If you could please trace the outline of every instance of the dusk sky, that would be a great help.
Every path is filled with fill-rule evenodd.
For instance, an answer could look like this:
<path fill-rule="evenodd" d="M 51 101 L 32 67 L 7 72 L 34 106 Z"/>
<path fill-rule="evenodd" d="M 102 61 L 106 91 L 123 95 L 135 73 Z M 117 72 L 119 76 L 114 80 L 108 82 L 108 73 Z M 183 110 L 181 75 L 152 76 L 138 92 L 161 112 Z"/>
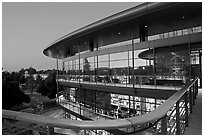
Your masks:
<path fill-rule="evenodd" d="M 43 70 L 56 68 L 56 60 L 51 58 L 46 57 L 42 52 L 44 48 L 57 39 L 79 28 L 94 22 L 108 16 L 132 7 L 137 5 L 140 3 L 131 2 L 128 3 L 124 2 L 120 3 L 116 2 L 112 3 L 98 3 L 100 2 L 94 3 L 81 3 L 83 2 L 73 3 L 69 2 L 65 3 L 29 3 L 31 2 L 25 3 L 5 3 L 5 1 L 2 5 L 2 67 L 7 71 L 18 71 L 22 68 L 28 68 L 31 66 L 38 70 L 45 69 Z"/>

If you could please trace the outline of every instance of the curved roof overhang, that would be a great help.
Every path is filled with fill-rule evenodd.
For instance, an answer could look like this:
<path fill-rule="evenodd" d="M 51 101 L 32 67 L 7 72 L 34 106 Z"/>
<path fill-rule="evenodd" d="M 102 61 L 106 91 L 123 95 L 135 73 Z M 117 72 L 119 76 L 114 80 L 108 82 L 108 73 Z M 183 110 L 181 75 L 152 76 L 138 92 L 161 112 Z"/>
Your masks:
<path fill-rule="evenodd" d="M 42 51 L 45 55 L 50 57 L 62 59 L 67 57 L 72 56 L 78 52 L 85 51 L 89 49 L 89 45 L 86 45 L 86 41 L 92 39 L 96 40 L 97 39 L 104 39 L 105 42 L 99 46 L 104 46 L 108 44 L 111 44 L 131 39 L 132 38 L 128 33 L 134 29 L 134 38 L 139 38 L 139 28 L 141 24 L 148 26 L 148 36 L 153 35 L 170 31 L 191 27 L 198 26 L 202 26 L 202 3 L 196 2 L 198 3 L 178 3 L 172 2 L 173 3 L 164 2 L 161 3 L 145 3 L 113 15 L 103 19 L 81 28 L 66 35 L 58 39 L 52 43 L 45 49 Z M 111 36 L 114 31 L 116 32 L 120 31 L 126 33 L 124 37 L 120 38 L 115 38 Z M 110 34 L 111 33 L 110 37 L 107 38 L 106 34 Z M 185 22 L 183 21 L 181 17 L 185 17 Z M 79 51 L 77 47 L 80 44 L 80 51 Z"/>

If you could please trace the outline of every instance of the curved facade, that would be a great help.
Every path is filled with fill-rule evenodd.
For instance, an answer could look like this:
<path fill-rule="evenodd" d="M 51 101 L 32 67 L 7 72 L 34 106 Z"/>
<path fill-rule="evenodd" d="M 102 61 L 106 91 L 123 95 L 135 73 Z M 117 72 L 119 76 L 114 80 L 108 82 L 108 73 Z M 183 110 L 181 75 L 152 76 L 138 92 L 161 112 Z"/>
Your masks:
<path fill-rule="evenodd" d="M 59 84 L 64 85 L 65 89 L 63 93 L 66 99 L 79 105 L 92 110 L 103 118 L 112 119 L 125 118 L 140 115 L 151 112 L 177 91 L 187 84 L 195 77 L 199 77 L 201 84 L 202 78 L 201 60 L 202 54 L 202 3 L 145 3 L 101 20 L 79 29 L 60 38 L 48 46 L 43 52 L 47 56 L 62 60 L 62 68 L 58 77 Z M 81 119 L 87 118 L 80 110 L 80 114 L 67 110 L 69 118 L 73 115 Z M 70 103 L 69 108 L 74 105 Z"/>

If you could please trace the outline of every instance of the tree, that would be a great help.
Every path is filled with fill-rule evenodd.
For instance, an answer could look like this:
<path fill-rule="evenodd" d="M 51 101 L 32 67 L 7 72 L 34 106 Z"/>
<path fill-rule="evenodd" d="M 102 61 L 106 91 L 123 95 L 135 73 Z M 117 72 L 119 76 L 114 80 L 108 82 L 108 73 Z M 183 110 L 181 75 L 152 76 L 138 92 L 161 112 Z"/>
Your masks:
<path fill-rule="evenodd" d="M 30 101 L 30 100 L 29 96 L 24 94 L 19 88 L 19 84 L 17 82 L 13 81 L 3 81 L 2 84 L 2 108 L 5 109 L 12 109 L 12 107 L 17 106 L 23 103 L 24 102 L 29 103 Z"/>
<path fill-rule="evenodd" d="M 19 83 L 20 79 L 20 74 L 17 72 L 13 72 L 11 73 L 12 77 L 12 81 L 15 81 Z"/>
<path fill-rule="evenodd" d="M 26 78 L 26 82 L 25 85 L 30 91 L 32 95 L 32 93 L 33 91 L 36 86 L 36 81 L 35 81 L 33 76 L 30 76 Z"/>
<path fill-rule="evenodd" d="M 22 68 L 21 69 L 19 72 L 21 75 L 25 74 L 25 70 L 26 69 Z"/>
<path fill-rule="evenodd" d="M 83 68 L 85 72 L 85 74 L 88 74 L 90 70 L 90 66 L 91 67 L 89 62 L 87 58 L 84 58 L 84 64 Z"/>
<path fill-rule="evenodd" d="M 41 95 L 46 96 L 50 99 L 54 99 L 56 97 L 57 91 L 56 75 L 56 71 L 54 70 L 51 72 L 50 72 L 49 76 L 43 81 L 42 81 L 37 90 L 38 93 L 41 93 Z M 59 86 L 59 91 L 61 91 L 63 89 L 62 86 Z"/>
<path fill-rule="evenodd" d="M 36 73 L 41 74 L 45 74 L 45 71 L 44 70 L 40 70 Z"/>
<path fill-rule="evenodd" d="M 25 84 L 26 81 L 25 76 L 21 75 L 19 81 L 20 84 Z"/>
<path fill-rule="evenodd" d="M 31 67 L 29 67 L 28 71 L 28 75 L 29 74 L 31 75 L 36 74 L 36 69 Z"/>
<path fill-rule="evenodd" d="M 38 87 L 42 81 L 42 79 L 40 75 L 38 74 L 36 78 L 36 83 Z"/>
<path fill-rule="evenodd" d="M 6 72 L 2 72 L 2 81 L 12 81 L 12 79 L 13 79 L 11 74 L 9 72 L 5 71 Z"/>

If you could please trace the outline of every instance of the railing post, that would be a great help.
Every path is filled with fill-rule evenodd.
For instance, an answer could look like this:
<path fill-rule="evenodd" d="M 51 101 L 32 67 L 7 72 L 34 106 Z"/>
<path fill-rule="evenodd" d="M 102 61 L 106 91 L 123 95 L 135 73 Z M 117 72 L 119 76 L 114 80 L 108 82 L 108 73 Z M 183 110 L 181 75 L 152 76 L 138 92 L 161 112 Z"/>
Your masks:
<path fill-rule="evenodd" d="M 195 85 L 195 93 L 197 97 L 198 91 L 198 80 L 196 80 Z"/>
<path fill-rule="evenodd" d="M 167 120 L 168 122 L 167 118 L 167 114 L 162 118 L 161 125 L 161 134 L 163 135 L 167 135 Z"/>
<path fill-rule="evenodd" d="M 189 103 L 190 109 L 190 113 L 192 113 L 192 97 L 191 88 L 189 88 Z"/>
<path fill-rule="evenodd" d="M 194 106 L 195 104 L 195 84 L 193 84 L 192 87 L 192 100 Z"/>
<path fill-rule="evenodd" d="M 185 112 L 186 110 L 185 114 L 186 112 L 185 118 L 185 123 L 187 128 L 188 126 L 188 102 L 187 93 L 189 92 L 186 92 L 184 96 L 185 98 Z"/>
<path fill-rule="evenodd" d="M 79 103 L 80 107 L 80 111 L 79 109 L 80 112 L 79 112 L 81 116 L 81 102 Z"/>
<path fill-rule="evenodd" d="M 48 135 L 54 135 L 54 127 L 50 126 L 48 126 Z"/>
<path fill-rule="evenodd" d="M 178 100 L 176 104 L 176 134 L 179 135 L 181 134 L 180 123 L 180 119 L 179 106 L 180 100 Z"/>

